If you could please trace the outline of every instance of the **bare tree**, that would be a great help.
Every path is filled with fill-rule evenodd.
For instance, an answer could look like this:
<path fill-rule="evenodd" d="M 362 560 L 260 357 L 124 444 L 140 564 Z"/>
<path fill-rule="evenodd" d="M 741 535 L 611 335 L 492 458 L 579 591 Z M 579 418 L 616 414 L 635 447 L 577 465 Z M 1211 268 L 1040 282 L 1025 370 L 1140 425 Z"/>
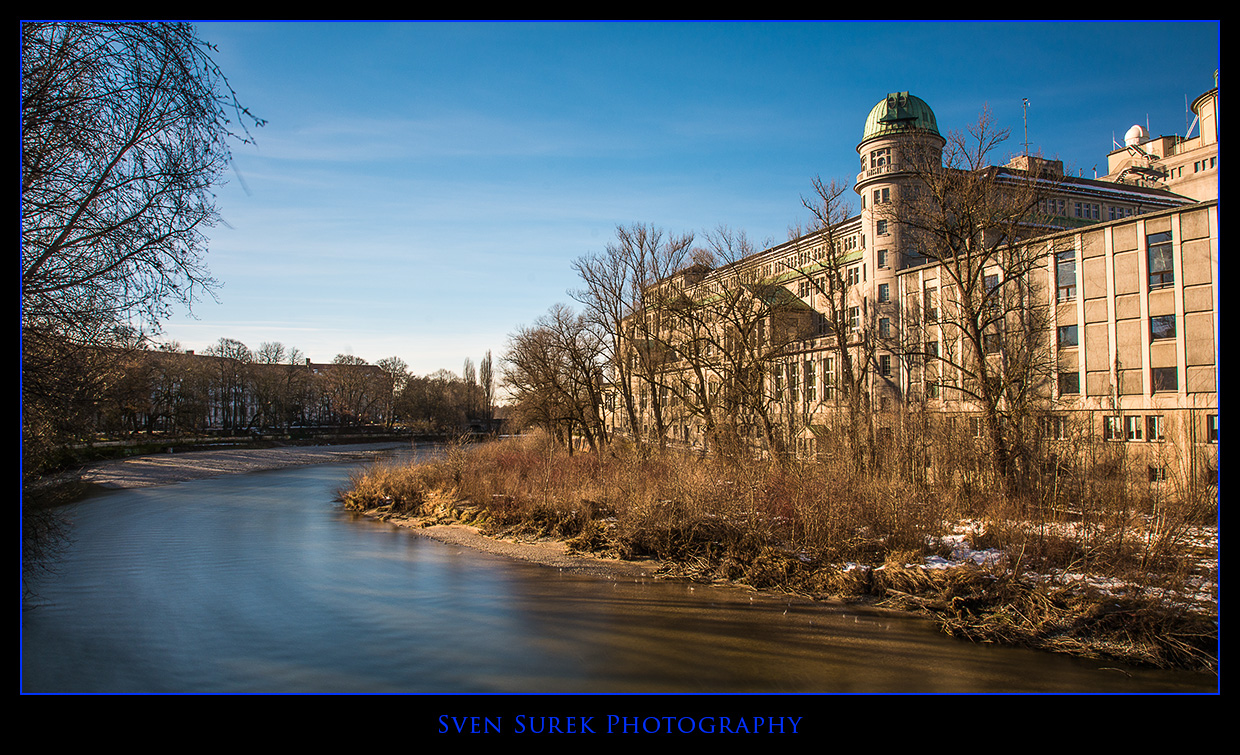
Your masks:
<path fill-rule="evenodd" d="M 900 169 L 913 177 L 910 187 L 882 208 L 890 222 L 898 223 L 916 252 L 938 268 L 940 280 L 933 309 L 933 328 L 942 335 L 942 347 L 935 352 L 927 349 L 920 354 L 938 369 L 943 389 L 977 407 L 996 475 L 1012 486 L 1018 482 L 1032 407 L 1051 397 L 1048 297 L 1043 286 L 1048 261 L 1057 250 L 1047 243 L 1022 242 L 1045 231 L 1038 213 L 1039 203 L 1053 191 L 1061 176 L 1036 157 L 1028 158 L 1023 169 L 990 166 L 994 152 L 1008 138 L 1008 130 L 997 128 L 986 109 L 968 131 L 949 134 L 941 155 L 934 149 L 912 149 L 898 157 Z"/>
<path fill-rule="evenodd" d="M 253 352 L 243 343 L 234 339 L 220 338 L 217 343 L 205 351 L 205 355 L 216 358 L 212 361 L 212 376 L 214 380 L 212 404 L 220 427 L 225 430 L 234 431 L 248 428 L 254 422 L 250 411 L 252 399 L 250 366 L 254 359 Z"/>
<path fill-rule="evenodd" d="M 229 142 L 249 139 L 247 124 L 262 124 L 241 107 L 210 55 L 212 48 L 196 36 L 193 26 L 180 23 L 23 23 L 22 28 L 22 304 L 24 325 L 53 326 L 77 336 L 94 332 L 99 325 L 134 315 L 157 322 L 169 300 L 188 302 L 214 284 L 201 260 L 206 246 L 204 231 L 219 219 L 212 188 L 230 161 Z"/>
<path fill-rule="evenodd" d="M 556 305 L 531 328 L 522 328 L 510 337 L 509 346 L 505 359 L 505 383 L 514 400 L 520 420 L 543 428 L 571 448 L 573 436 L 579 432 L 593 450 L 607 441 L 602 418 L 602 342 L 585 316 L 576 314 L 565 305 Z"/>
<path fill-rule="evenodd" d="M 324 371 L 322 376 L 327 397 L 330 402 L 331 413 L 336 421 L 342 424 L 365 424 L 373 421 L 377 409 L 383 405 L 384 395 L 390 395 L 389 378 L 379 366 L 369 364 L 365 359 L 353 355 L 338 354 Z"/>
<path fill-rule="evenodd" d="M 462 378 L 466 388 L 466 401 L 467 399 L 466 411 L 468 416 L 476 416 L 479 408 L 476 401 L 477 395 L 477 374 L 475 366 L 471 358 L 467 357 L 463 363 Z"/>
<path fill-rule="evenodd" d="M 852 212 L 844 198 L 849 190 L 847 182 L 814 177 L 812 196 L 802 198 L 802 205 L 811 212 L 811 221 L 806 233 L 797 228 L 790 233 L 798 262 L 794 264 L 782 263 L 800 285 L 814 294 L 820 316 L 819 329 L 827 338 L 838 365 L 839 381 L 829 374 L 834 394 L 828 403 L 834 404 L 843 399 L 846 420 L 839 441 L 850 450 L 854 468 L 861 469 L 873 444 L 869 384 L 879 332 L 873 325 L 867 301 L 857 293 L 857 270 L 861 263 L 861 249 L 850 247 L 841 228 Z"/>
<path fill-rule="evenodd" d="M 465 424 L 466 418 L 463 382 L 450 370 L 440 370 L 430 375 L 409 377 L 397 398 L 395 407 L 404 422 L 413 426 L 415 430 L 431 433 L 460 432 Z"/>
<path fill-rule="evenodd" d="M 479 367 L 479 379 L 482 392 L 483 413 L 489 429 L 494 416 L 495 385 L 491 350 L 488 350 Z"/>
<path fill-rule="evenodd" d="M 400 358 L 394 356 L 379 360 L 377 364 L 386 376 L 388 381 L 388 391 L 382 396 L 382 408 L 389 430 L 396 424 L 396 399 L 405 388 L 410 376 L 408 365 Z"/>
<path fill-rule="evenodd" d="M 705 442 L 730 455 L 749 453 L 752 438 L 762 437 L 777 459 L 785 457 L 788 436 L 778 425 L 776 416 L 780 399 L 773 367 L 789 346 L 805 336 L 814 313 L 787 290 L 772 269 L 752 257 L 757 250 L 744 232 L 722 227 L 706 234 L 707 248 L 693 251 L 691 265 L 650 292 L 647 299 L 655 303 L 655 290 L 663 299 L 658 305 L 669 323 L 668 343 L 677 360 L 665 367 L 662 380 L 677 398 L 677 409 L 703 423 Z"/>
<path fill-rule="evenodd" d="M 263 342 L 253 355 L 250 392 L 252 396 L 255 413 L 255 423 L 262 428 L 287 428 L 303 417 L 311 376 L 305 364 L 304 355 L 295 347 L 290 348 L 279 342 Z"/>
<path fill-rule="evenodd" d="M 670 234 L 654 225 L 633 224 L 617 226 L 616 241 L 607 245 L 603 253 L 585 256 L 575 261 L 574 265 L 586 287 L 571 294 L 586 307 L 585 314 L 605 335 L 604 345 L 612 371 L 612 386 L 621 395 L 631 434 L 640 441 L 643 437 L 641 415 L 649 411 L 653 421 L 652 436 L 661 447 L 666 441 L 666 424 L 662 413 L 668 387 L 662 382 L 668 350 L 662 338 L 664 328 L 656 302 L 646 301 L 656 284 L 684 266 L 693 238 L 692 234 Z M 638 410 L 644 396 L 645 408 Z"/>

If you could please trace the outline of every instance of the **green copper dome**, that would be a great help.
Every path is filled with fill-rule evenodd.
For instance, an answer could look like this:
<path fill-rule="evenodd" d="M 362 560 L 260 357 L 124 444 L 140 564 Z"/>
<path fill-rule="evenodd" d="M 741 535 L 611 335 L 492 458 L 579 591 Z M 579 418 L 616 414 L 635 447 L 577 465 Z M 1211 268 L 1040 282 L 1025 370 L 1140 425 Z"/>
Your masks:
<path fill-rule="evenodd" d="M 939 136 L 935 115 L 929 106 L 921 99 L 906 92 L 891 93 L 872 108 L 866 120 L 863 134 L 862 143 L 877 136 L 914 131 L 928 132 Z"/>

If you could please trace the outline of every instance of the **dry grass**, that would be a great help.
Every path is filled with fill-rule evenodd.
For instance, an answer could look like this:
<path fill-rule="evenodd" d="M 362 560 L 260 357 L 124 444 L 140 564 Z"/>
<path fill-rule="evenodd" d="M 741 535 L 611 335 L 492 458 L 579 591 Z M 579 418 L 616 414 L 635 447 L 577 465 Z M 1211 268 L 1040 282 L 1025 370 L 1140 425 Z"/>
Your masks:
<path fill-rule="evenodd" d="M 665 574 L 812 595 L 872 599 L 933 613 L 947 632 L 979 640 L 1011 643 L 1158 665 L 1213 669 L 1218 631 L 1212 615 L 1192 607 L 1193 580 L 1216 582 L 1217 561 L 1204 549 L 1198 558 L 1185 558 L 1194 526 L 1211 515 L 1204 497 L 1153 499 L 1130 486 L 1064 486 L 1014 502 L 970 481 L 937 486 L 825 463 L 732 462 L 672 452 L 644 455 L 618 444 L 603 453 L 568 453 L 543 434 L 472 446 L 454 446 L 440 459 L 407 467 L 377 466 L 355 477 L 341 497 L 347 507 L 383 516 L 400 514 L 473 522 L 489 534 L 520 538 L 558 538 L 575 551 L 625 559 L 660 559 Z M 1003 554 L 987 567 L 923 568 L 927 556 L 950 556 L 949 528 L 963 519 L 971 520 L 970 546 Z M 1082 572 L 1126 587 L 1106 592 L 1065 576 Z"/>

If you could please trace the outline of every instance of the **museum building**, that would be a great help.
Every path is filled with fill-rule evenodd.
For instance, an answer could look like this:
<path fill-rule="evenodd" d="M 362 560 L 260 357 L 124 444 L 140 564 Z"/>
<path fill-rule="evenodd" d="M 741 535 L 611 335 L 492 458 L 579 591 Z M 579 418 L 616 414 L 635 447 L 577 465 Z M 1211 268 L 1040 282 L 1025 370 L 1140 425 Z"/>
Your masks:
<path fill-rule="evenodd" d="M 1192 102 L 1197 135 L 1150 138 L 1143 127 L 1133 126 L 1108 158 L 1108 174 L 1097 179 L 1066 175 L 1060 162 L 1025 154 L 986 169 L 995 182 L 1036 180 L 1046 183 L 1030 222 L 1012 245 L 1038 260 L 1022 295 L 1036 297 L 1017 309 L 1042 311 L 1045 349 L 1040 414 L 1049 438 L 1065 439 L 1074 434 L 1129 445 L 1153 482 L 1176 472 L 1216 471 L 1218 427 L 1218 85 Z M 732 278 L 777 281 L 800 303 L 800 334 L 781 346 L 766 385 L 775 411 L 801 453 L 818 454 L 829 441 L 832 413 L 839 412 L 840 344 L 822 324 L 831 291 L 823 273 L 827 258 L 845 263 L 851 355 L 865 365 L 869 409 L 881 427 L 885 414 L 915 402 L 926 411 L 970 419 L 980 435 L 976 402 L 962 389 L 968 359 L 1009 360 L 1015 347 L 1001 331 L 981 335 L 982 353 L 971 356 L 948 312 L 961 293 L 941 256 L 919 248 L 921 241 L 900 215 L 900 198 L 917 194 L 919 177 L 902 158 L 916 150 L 940 152 L 946 144 L 930 105 L 906 91 L 879 100 L 866 117 L 857 151 L 861 167 L 854 184 L 861 213 L 727 265 L 681 273 L 679 285 L 705 291 Z M 644 417 L 653 401 L 665 402 L 668 440 L 694 446 L 703 443 L 703 423 L 682 412 L 677 420 L 675 392 L 643 397 Z M 987 287 L 1011 269 L 997 260 L 984 272 Z M 624 432 L 623 419 L 613 411 L 610 422 Z M 827 243 L 845 256 L 825 254 Z"/>

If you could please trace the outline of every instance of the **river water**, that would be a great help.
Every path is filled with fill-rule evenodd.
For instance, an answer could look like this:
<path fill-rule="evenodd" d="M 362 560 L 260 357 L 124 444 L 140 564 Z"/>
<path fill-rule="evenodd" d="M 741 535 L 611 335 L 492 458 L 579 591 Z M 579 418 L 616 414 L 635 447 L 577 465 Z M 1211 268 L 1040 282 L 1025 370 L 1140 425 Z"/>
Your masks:
<path fill-rule="evenodd" d="M 66 509 L 71 535 L 52 572 L 36 580 L 37 597 L 22 614 L 21 683 L 23 692 L 407 692 L 411 693 L 1024 692 L 1212 692 L 1217 682 L 1207 675 L 1145 670 L 1030 651 L 972 644 L 942 635 L 927 621 L 873 610 L 801 602 L 739 590 L 661 581 L 585 577 L 436 542 L 412 532 L 345 513 L 333 499 L 353 466 L 321 465 L 103 493 Z"/>

